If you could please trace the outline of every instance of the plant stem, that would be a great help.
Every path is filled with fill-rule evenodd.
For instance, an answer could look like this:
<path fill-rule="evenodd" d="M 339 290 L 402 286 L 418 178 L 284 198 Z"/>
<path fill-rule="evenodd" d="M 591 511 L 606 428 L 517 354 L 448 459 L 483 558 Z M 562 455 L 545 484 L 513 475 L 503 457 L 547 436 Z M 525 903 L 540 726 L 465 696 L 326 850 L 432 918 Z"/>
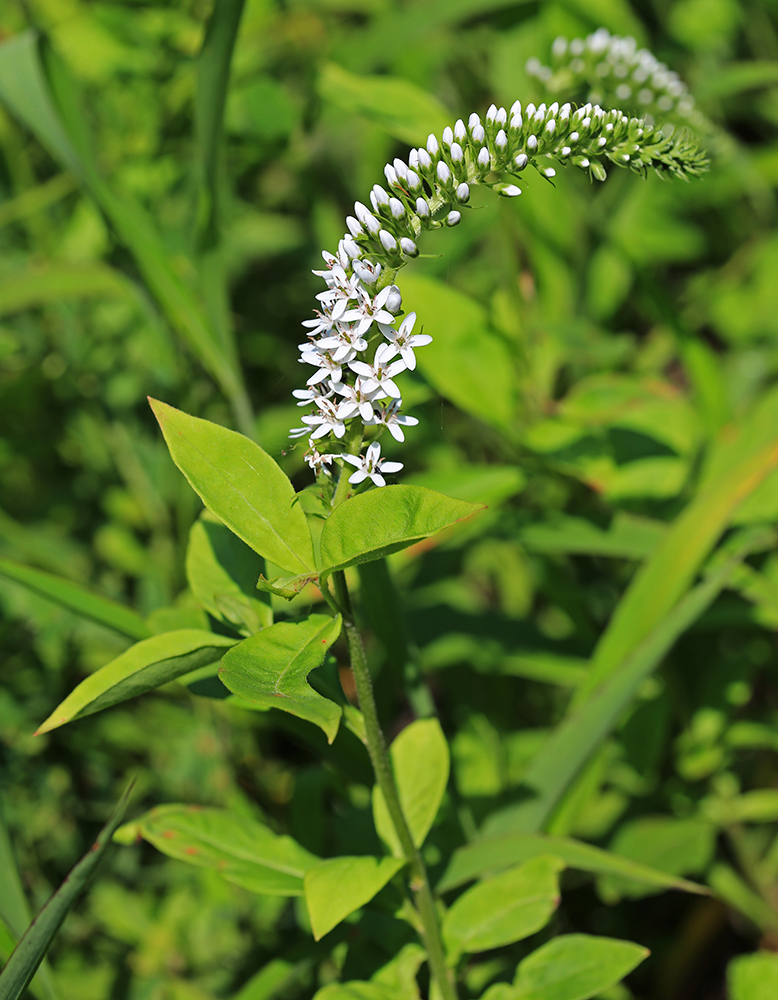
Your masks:
<path fill-rule="evenodd" d="M 332 574 L 336 596 L 342 612 L 360 707 L 364 718 L 368 750 L 375 775 L 404 854 L 410 864 L 410 882 L 423 928 L 423 933 L 431 974 L 437 983 L 443 1000 L 458 1000 L 452 973 L 447 964 L 435 902 L 424 863 L 419 850 L 416 846 L 403 811 L 381 728 L 378 719 L 372 684 L 361 635 L 355 623 L 344 572 L 338 571 Z"/>

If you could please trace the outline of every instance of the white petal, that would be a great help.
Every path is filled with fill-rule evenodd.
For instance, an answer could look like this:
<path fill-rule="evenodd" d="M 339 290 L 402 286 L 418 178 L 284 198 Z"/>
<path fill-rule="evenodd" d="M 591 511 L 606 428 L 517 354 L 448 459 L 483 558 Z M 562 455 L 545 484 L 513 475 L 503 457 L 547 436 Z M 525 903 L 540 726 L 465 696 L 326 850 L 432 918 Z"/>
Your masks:
<path fill-rule="evenodd" d="M 353 361 L 348 364 L 352 371 L 368 379 L 372 379 L 374 375 L 373 368 L 365 362 Z"/>
<path fill-rule="evenodd" d="M 382 389 L 389 395 L 397 399 L 401 398 L 401 392 L 393 381 L 389 378 L 383 378 L 381 385 Z M 406 367 L 403 363 L 403 369 Z"/>
<path fill-rule="evenodd" d="M 404 434 L 402 429 L 397 422 L 391 422 L 386 425 L 393 438 L 399 442 L 404 442 Z M 382 467 L 386 468 L 386 463 L 384 463 Z"/>
<path fill-rule="evenodd" d="M 415 356 L 413 350 L 410 346 L 407 345 L 400 350 L 401 357 L 408 370 L 415 370 L 416 364 Z"/>
<path fill-rule="evenodd" d="M 380 455 L 381 447 L 379 442 L 375 441 L 367 447 L 365 459 L 366 464 L 374 464 L 380 460 Z"/>
<path fill-rule="evenodd" d="M 369 401 L 363 401 L 359 406 L 359 412 L 363 422 L 367 422 L 371 420 L 373 416 L 373 412 L 372 403 Z"/>
<path fill-rule="evenodd" d="M 367 477 L 367 473 L 362 469 L 359 469 L 349 477 L 349 483 L 356 485 L 360 483 Z"/>
<path fill-rule="evenodd" d="M 370 477 L 374 484 L 379 487 L 382 487 L 386 485 L 384 478 L 378 472 L 370 473 Z"/>
<path fill-rule="evenodd" d="M 361 457 L 343 453 L 340 456 L 343 460 L 357 467 L 360 467 L 362 463 Z"/>
<path fill-rule="evenodd" d="M 381 471 L 390 474 L 398 472 L 404 467 L 403 463 L 391 461 L 383 461 L 381 465 Z"/>

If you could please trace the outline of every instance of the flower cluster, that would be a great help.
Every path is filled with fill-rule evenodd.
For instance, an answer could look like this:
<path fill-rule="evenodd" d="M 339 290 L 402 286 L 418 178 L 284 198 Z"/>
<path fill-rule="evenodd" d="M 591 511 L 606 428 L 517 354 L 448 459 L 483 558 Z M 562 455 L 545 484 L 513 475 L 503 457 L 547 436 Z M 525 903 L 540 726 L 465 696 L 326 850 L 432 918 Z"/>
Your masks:
<path fill-rule="evenodd" d="M 384 484 L 382 472 L 398 471 L 402 465 L 382 459 L 376 437 L 386 428 L 397 441 L 404 441 L 403 428 L 419 421 L 400 412 L 402 394 L 394 378 L 416 365 L 414 350 L 431 342 L 431 336 L 414 332 L 416 314 L 412 312 L 399 322 L 403 296 L 394 282 L 397 270 L 417 255 L 421 231 L 458 225 L 474 184 L 485 184 L 508 198 L 522 194 L 517 182 L 529 166 L 549 180 L 556 175 L 553 163 L 577 166 L 599 180 L 605 179 L 603 160 L 644 173 L 649 168 L 686 179 L 704 171 L 707 162 L 694 141 L 682 134 L 666 135 L 646 121 L 589 103 L 577 108 L 567 102 L 523 106 L 518 100 L 508 110 L 491 105 L 482 121 L 477 113 L 444 130 L 440 139 L 431 134 L 423 147 L 411 149 L 407 162 L 397 159 L 385 166 L 386 188 L 376 183 L 369 195 L 370 206 L 357 202 L 335 254 L 323 253 L 326 269 L 313 272 L 326 282 L 315 317 L 304 322 L 309 339 L 301 345 L 301 362 L 314 368 L 304 388 L 293 392 L 301 406 L 316 406 L 291 436 L 310 438 L 306 461 L 317 474 L 327 475 L 336 460 L 357 466 L 348 481 L 355 486 L 368 478 L 378 487 Z M 335 438 L 344 451 L 326 451 L 320 445 Z M 365 455 L 361 455 L 362 442 L 369 442 Z"/>
<path fill-rule="evenodd" d="M 613 101 L 640 107 L 649 121 L 660 117 L 673 118 L 691 124 L 695 122 L 696 114 L 694 101 L 680 77 L 644 48 L 639 48 L 634 38 L 611 35 L 606 29 L 601 28 L 583 39 L 579 38 L 570 41 L 560 36 L 552 45 L 552 66 L 543 66 L 538 59 L 530 59 L 526 65 L 527 72 L 541 81 L 546 91 L 553 94 L 577 91 L 583 84 L 589 88 L 589 99 L 601 103 Z"/>

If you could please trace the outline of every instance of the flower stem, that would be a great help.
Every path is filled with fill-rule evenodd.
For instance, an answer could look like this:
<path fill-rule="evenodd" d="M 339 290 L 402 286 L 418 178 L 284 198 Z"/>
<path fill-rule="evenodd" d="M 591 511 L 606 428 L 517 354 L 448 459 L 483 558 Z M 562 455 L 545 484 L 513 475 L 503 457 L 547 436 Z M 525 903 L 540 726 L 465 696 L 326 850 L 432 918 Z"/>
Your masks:
<path fill-rule="evenodd" d="M 371 679 L 362 638 L 355 623 L 344 573 L 339 570 L 332 575 L 338 604 L 342 611 L 352 669 L 354 675 L 359 703 L 364 718 L 368 750 L 376 780 L 381 790 L 393 825 L 404 854 L 410 865 L 410 883 L 423 929 L 423 937 L 427 952 L 431 975 L 436 982 L 443 1000 L 457 1000 L 457 993 L 452 973 L 446 962 L 437 909 L 423 859 L 415 844 L 404 813 L 378 718 Z"/>

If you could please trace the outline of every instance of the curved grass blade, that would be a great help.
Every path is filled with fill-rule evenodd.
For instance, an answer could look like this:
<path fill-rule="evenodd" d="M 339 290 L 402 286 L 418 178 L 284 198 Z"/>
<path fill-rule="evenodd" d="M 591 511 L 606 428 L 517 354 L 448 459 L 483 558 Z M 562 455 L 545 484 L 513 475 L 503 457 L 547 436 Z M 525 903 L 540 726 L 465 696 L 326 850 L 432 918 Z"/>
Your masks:
<path fill-rule="evenodd" d="M 0 558 L 0 574 L 22 584 L 39 595 L 76 613 L 133 639 L 140 640 L 151 636 L 152 632 L 141 616 L 134 611 L 110 599 L 97 594 L 70 580 L 5 559 Z"/>
<path fill-rule="evenodd" d="M 29 984 L 50 946 L 53 939 L 71 908 L 89 883 L 109 846 L 114 833 L 121 821 L 130 799 L 134 783 L 132 782 L 125 791 L 107 824 L 103 828 L 88 853 L 80 860 L 26 930 L 0 976 L 0 1000 L 18 1000 Z"/>

